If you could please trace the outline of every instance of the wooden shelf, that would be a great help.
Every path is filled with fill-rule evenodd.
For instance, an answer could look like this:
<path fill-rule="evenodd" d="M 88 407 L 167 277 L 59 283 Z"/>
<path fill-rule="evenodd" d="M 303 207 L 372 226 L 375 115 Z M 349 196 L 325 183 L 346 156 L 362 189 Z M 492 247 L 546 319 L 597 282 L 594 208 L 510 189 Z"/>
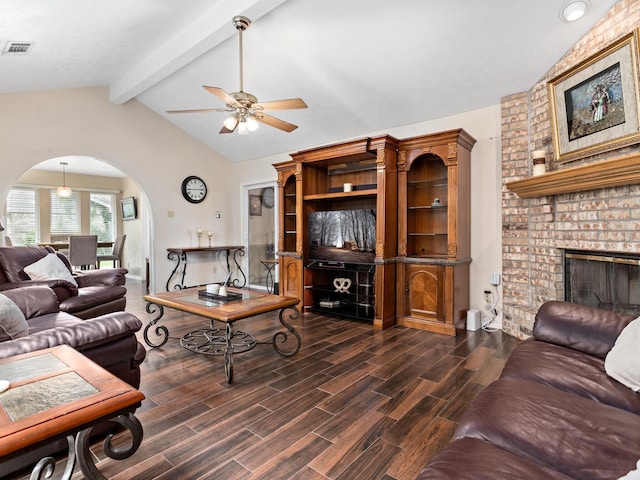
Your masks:
<path fill-rule="evenodd" d="M 527 178 L 507 183 L 506 188 L 524 198 L 571 193 L 602 188 L 613 187 L 640 183 L 640 153 L 634 153 L 629 155 L 549 172 L 542 175 Z"/>
<path fill-rule="evenodd" d="M 408 206 L 408 210 L 420 210 L 424 209 L 433 210 L 437 210 L 439 209 L 445 211 L 447 207 L 448 206 L 440 204 L 442 205 L 424 205 Z"/>
<path fill-rule="evenodd" d="M 365 190 L 360 190 L 348 192 L 339 192 L 305 195 L 304 198 L 305 201 L 314 200 L 328 200 L 346 198 L 365 197 L 374 196 L 378 193 L 376 189 L 369 189 Z"/>

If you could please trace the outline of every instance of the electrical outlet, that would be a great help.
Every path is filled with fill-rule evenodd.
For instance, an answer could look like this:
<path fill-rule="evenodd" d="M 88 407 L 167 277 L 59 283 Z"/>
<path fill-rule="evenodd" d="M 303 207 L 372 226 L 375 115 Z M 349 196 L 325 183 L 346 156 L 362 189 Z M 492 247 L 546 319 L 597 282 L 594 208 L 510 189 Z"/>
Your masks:
<path fill-rule="evenodd" d="M 491 285 L 496 286 L 500 285 L 500 274 L 498 273 L 492 273 L 490 276 L 490 281 Z"/>

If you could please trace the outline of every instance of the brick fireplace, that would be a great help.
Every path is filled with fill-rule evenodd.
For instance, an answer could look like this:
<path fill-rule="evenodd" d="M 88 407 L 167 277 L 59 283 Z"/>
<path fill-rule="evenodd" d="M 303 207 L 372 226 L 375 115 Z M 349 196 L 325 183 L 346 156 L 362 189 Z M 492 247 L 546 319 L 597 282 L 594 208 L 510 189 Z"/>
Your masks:
<path fill-rule="evenodd" d="M 622 0 L 546 74 L 531 90 L 502 98 L 502 212 L 503 310 L 503 331 L 519 338 L 531 336 L 536 311 L 544 301 L 564 299 L 564 252 L 570 250 L 601 254 L 640 255 L 640 149 L 639 145 L 601 153 L 566 164 L 557 164 L 547 159 L 548 172 L 544 181 L 531 176 L 531 151 L 544 149 L 551 159 L 552 153 L 547 82 L 640 25 L 640 1 Z M 612 180 L 622 168 L 626 169 L 621 179 Z"/>

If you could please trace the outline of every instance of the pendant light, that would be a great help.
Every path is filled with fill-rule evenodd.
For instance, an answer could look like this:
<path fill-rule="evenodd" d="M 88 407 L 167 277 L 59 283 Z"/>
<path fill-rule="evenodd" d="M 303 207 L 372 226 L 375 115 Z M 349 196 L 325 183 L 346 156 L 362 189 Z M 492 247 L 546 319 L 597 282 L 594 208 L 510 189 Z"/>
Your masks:
<path fill-rule="evenodd" d="M 70 187 L 66 186 L 66 176 L 65 167 L 69 164 L 66 162 L 59 162 L 62 166 L 63 176 L 63 185 L 57 188 L 56 192 L 59 197 L 69 197 L 72 195 L 72 191 Z"/>

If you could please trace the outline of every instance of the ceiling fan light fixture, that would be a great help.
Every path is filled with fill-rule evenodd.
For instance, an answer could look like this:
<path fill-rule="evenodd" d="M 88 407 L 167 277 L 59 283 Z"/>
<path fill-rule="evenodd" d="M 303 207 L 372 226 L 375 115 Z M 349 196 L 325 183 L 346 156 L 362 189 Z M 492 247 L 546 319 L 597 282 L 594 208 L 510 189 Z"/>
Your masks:
<path fill-rule="evenodd" d="M 246 123 L 248 127 L 249 132 L 253 132 L 259 128 L 259 124 L 256 120 L 256 119 L 251 116 L 250 116 L 246 118 Z"/>
<path fill-rule="evenodd" d="M 237 131 L 239 135 L 246 135 L 250 133 L 250 130 L 247 122 L 243 120 L 239 122 L 238 126 Z"/>
<path fill-rule="evenodd" d="M 232 131 L 235 129 L 238 123 L 238 117 L 235 115 L 230 115 L 223 123 L 224 127 Z"/>
<path fill-rule="evenodd" d="M 589 2 L 586 0 L 573 0 L 568 3 L 562 8 L 561 13 L 561 18 L 566 22 L 572 22 L 577 20 L 583 16 L 586 12 L 589 6 Z"/>

